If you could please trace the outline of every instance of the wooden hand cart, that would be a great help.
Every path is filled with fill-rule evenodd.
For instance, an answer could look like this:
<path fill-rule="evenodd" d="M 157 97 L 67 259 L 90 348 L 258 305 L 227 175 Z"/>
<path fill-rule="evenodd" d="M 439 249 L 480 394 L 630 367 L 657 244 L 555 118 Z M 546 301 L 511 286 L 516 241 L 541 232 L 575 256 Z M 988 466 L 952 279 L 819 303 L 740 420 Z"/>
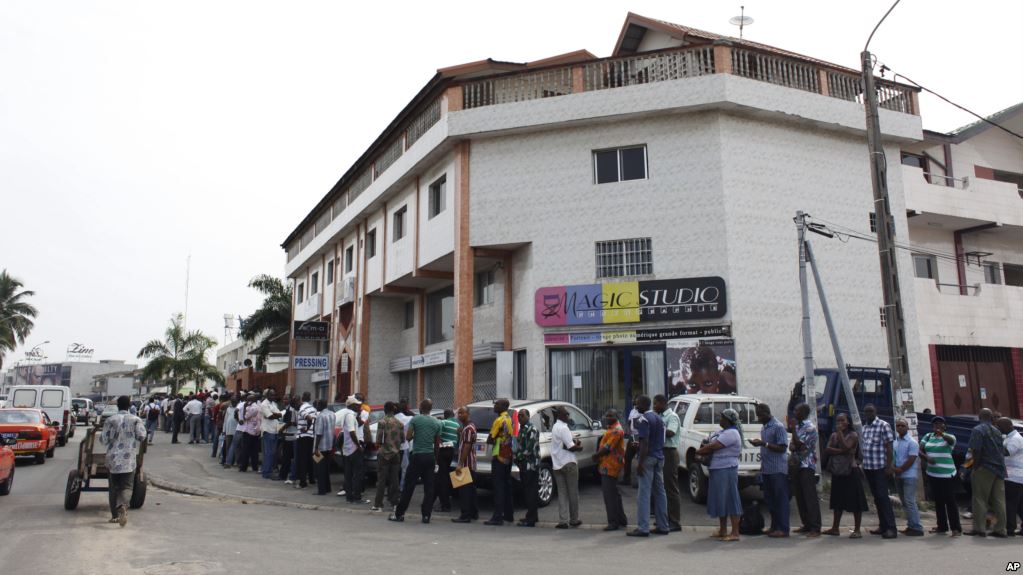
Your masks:
<path fill-rule="evenodd" d="M 109 492 L 109 486 L 108 481 L 101 485 L 93 485 L 95 479 L 109 479 L 109 472 L 106 466 L 105 452 L 95 453 L 94 448 L 101 429 L 98 425 L 88 429 L 85 436 L 80 445 L 77 469 L 69 471 L 65 495 L 64 507 L 68 510 L 73 510 L 77 508 L 82 491 L 97 492 Z M 142 468 L 147 442 L 142 440 L 136 459 L 136 467 L 129 506 L 132 510 L 141 508 L 145 502 L 147 482 Z"/>

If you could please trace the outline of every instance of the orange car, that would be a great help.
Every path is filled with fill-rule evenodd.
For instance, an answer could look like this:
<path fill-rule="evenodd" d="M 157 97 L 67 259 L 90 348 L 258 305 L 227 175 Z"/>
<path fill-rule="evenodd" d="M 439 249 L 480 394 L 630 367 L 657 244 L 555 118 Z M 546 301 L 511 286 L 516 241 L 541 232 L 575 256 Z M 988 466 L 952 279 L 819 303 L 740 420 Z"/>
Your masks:
<path fill-rule="evenodd" d="M 8 495 L 13 485 L 15 469 L 15 458 L 12 446 L 16 444 L 17 439 L 13 438 L 0 438 L 0 496 Z"/>
<path fill-rule="evenodd" d="M 17 439 L 13 449 L 15 456 L 34 456 L 37 463 L 45 463 L 45 458 L 53 457 L 59 431 L 59 422 L 51 421 L 46 413 L 38 409 L 0 409 L 0 438 L 7 439 Z"/>

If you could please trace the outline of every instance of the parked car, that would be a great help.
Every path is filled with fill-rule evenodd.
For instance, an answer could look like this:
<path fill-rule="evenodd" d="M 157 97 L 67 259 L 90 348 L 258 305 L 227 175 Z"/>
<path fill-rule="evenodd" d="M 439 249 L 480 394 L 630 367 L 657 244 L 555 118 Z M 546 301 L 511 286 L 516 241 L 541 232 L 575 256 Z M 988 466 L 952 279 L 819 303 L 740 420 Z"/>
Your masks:
<path fill-rule="evenodd" d="M 379 450 L 376 444 L 365 446 L 364 461 L 364 472 L 375 475 L 377 468 L 378 452 Z M 375 441 L 379 421 L 384 417 L 384 405 L 371 405 L 368 422 L 370 426 L 370 435 Z M 335 453 L 334 462 L 339 468 L 343 468 L 343 454 L 339 451 Z M 438 419 L 443 419 L 443 409 L 433 409 L 430 415 Z M 338 417 L 335 428 L 335 439 L 341 434 L 341 421 Z M 338 412 L 346 407 L 338 404 L 334 410 Z M 360 435 L 360 441 L 364 437 Z"/>
<path fill-rule="evenodd" d="M 681 435 L 679 445 L 680 470 L 686 472 L 689 496 L 696 503 L 706 503 L 708 487 L 709 471 L 706 466 L 696 461 L 695 453 L 712 433 L 720 429 L 719 422 L 722 411 L 731 408 L 738 412 L 743 430 L 744 438 L 739 465 L 739 488 L 742 489 L 754 483 L 760 471 L 761 461 L 760 449 L 748 441 L 759 436 L 762 426 L 756 418 L 755 411 L 758 400 L 747 396 L 708 394 L 679 395 L 669 400 L 668 408 L 675 410 L 681 420 Z"/>
<path fill-rule="evenodd" d="M 45 463 L 45 459 L 53 457 L 58 441 L 58 436 L 60 423 L 51 420 L 45 411 L 33 408 L 9 408 L 0 410 L 0 438 L 7 439 L 15 439 L 14 454 L 18 456 L 34 456 L 36 463 Z"/>
<path fill-rule="evenodd" d="M 58 445 L 63 446 L 74 433 L 75 424 L 72 420 L 70 391 L 68 387 L 43 385 L 24 385 L 20 386 L 11 386 L 10 391 L 9 408 L 24 408 L 39 409 L 45 412 L 51 420 L 58 423 Z"/>
<path fill-rule="evenodd" d="M 530 422 L 539 431 L 541 464 L 539 469 L 538 492 L 540 506 L 546 506 L 552 501 L 554 493 L 554 481 L 550 459 L 551 431 L 555 422 L 554 409 L 561 406 L 568 410 L 570 417 L 569 426 L 574 437 L 580 440 L 583 449 L 576 453 L 580 473 L 586 471 L 595 472 L 596 466 L 592 459 L 602 434 L 600 422 L 592 420 L 579 407 L 567 402 L 551 400 L 511 400 L 509 412 L 513 422 L 514 434 L 518 433 L 517 413 L 521 409 L 527 409 L 531 415 Z M 476 449 L 478 482 L 487 485 L 491 481 L 492 445 L 487 443 L 490 429 L 497 416 L 493 408 L 493 401 L 482 401 L 469 404 L 470 420 L 477 426 L 477 440 Z M 517 466 L 513 466 L 512 477 L 518 485 L 519 473 Z"/>
<path fill-rule="evenodd" d="M 72 410 L 75 417 L 75 424 L 88 424 L 93 420 L 93 400 L 86 398 L 72 398 L 71 400 Z"/>
<path fill-rule="evenodd" d="M 98 425 L 102 426 L 106 419 L 118 413 L 118 409 L 116 405 L 110 404 L 105 405 L 102 411 L 99 416 Z"/>
<path fill-rule="evenodd" d="M 18 442 L 17 437 L 0 437 L 0 496 L 8 495 L 13 487 L 15 471 L 15 454 L 13 448 Z"/>

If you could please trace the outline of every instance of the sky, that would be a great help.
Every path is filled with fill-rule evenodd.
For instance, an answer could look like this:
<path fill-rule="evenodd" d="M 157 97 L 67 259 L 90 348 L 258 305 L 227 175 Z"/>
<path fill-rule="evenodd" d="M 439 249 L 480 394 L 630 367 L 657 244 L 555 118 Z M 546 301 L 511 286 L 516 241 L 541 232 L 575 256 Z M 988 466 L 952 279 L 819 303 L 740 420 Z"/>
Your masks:
<path fill-rule="evenodd" d="M 609 56 L 628 11 L 719 33 L 739 35 L 728 19 L 739 14 L 739 2 L 646 1 L 388 2 L 131 1 L 127 2 L 4 0 L 0 3 L 0 265 L 36 293 L 31 301 L 40 311 L 27 345 L 5 357 L 6 367 L 23 358 L 25 350 L 40 343 L 49 361 L 62 361 L 71 342 L 96 349 L 94 359 L 133 359 L 146 340 L 161 337 L 172 314 L 185 311 L 186 269 L 189 277 L 187 323 L 224 343 L 224 314 L 248 315 L 262 300 L 246 283 L 256 274 L 284 275 L 283 240 L 438 68 L 488 58 L 529 61 L 584 48 L 599 56 Z M 1023 3 L 1018 0 L 902 0 L 875 36 L 870 48 L 881 63 L 979 114 L 988 115 L 1022 101 Z M 865 39 L 892 1 L 829 2 L 794 0 L 745 0 L 745 12 L 755 20 L 744 37 L 857 69 Z M 944 132 L 973 121 L 972 117 L 924 93 L 921 97 L 924 127 Z"/>

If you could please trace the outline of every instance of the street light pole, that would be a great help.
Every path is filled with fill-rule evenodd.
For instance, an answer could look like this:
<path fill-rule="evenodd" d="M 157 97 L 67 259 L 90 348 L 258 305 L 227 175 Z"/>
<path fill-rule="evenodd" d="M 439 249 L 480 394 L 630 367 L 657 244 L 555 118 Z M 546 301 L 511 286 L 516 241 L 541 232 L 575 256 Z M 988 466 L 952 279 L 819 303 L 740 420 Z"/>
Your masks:
<path fill-rule="evenodd" d="M 873 73 L 873 57 L 868 49 L 870 41 L 881 24 L 901 0 L 896 0 L 874 28 L 861 55 L 862 76 L 867 136 L 876 222 L 878 251 L 881 274 L 887 346 L 895 412 L 897 416 L 914 412 L 911 381 L 909 372 L 902 300 L 898 272 L 897 254 L 894 245 L 895 229 L 890 207 L 887 180 L 887 162 L 883 147 L 878 110 L 879 106 Z"/>

